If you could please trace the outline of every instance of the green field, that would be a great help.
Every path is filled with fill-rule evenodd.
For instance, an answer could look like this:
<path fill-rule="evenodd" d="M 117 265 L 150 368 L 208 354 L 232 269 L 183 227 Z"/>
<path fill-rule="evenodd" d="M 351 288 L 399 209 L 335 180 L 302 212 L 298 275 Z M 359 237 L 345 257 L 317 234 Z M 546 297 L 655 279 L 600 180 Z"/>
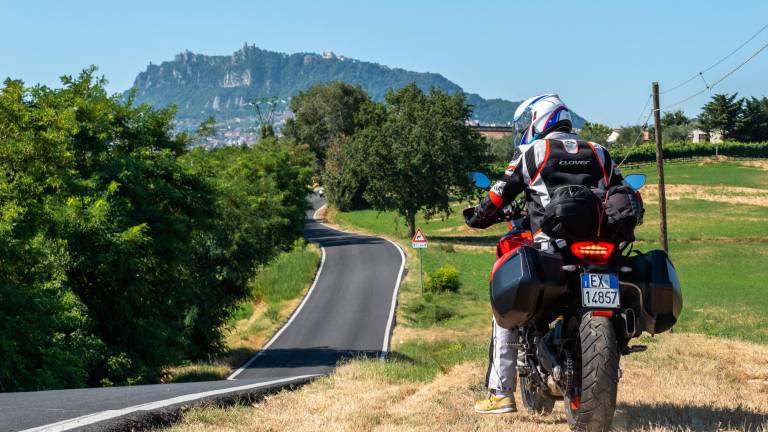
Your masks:
<path fill-rule="evenodd" d="M 668 200 L 670 255 L 678 270 L 684 293 L 684 310 L 676 329 L 768 344 L 768 236 L 768 206 L 752 205 L 688 198 Z M 405 326 L 464 329 L 487 325 L 490 314 L 487 297 L 487 276 L 494 259 L 493 247 L 498 236 L 505 231 L 503 225 L 484 231 L 463 229 L 460 211 L 467 203 L 454 203 L 456 212 L 445 220 L 417 221 L 430 241 L 430 248 L 424 252 L 424 270 L 427 275 L 446 263 L 455 267 L 460 271 L 462 287 L 457 294 L 442 294 L 420 297 L 418 279 L 412 278 L 404 284 L 401 302 Z M 667 164 L 666 183 L 725 187 L 749 187 L 768 191 L 768 172 L 731 162 L 698 164 Z M 341 225 L 387 235 L 408 244 L 404 223 L 392 213 L 367 210 L 335 214 L 335 222 Z M 647 250 L 658 248 L 658 205 L 650 201 L 646 206 L 645 222 L 637 231 L 636 249 Z M 639 169 L 624 169 L 625 173 L 642 172 L 649 175 L 649 188 L 655 187 L 655 166 Z"/>

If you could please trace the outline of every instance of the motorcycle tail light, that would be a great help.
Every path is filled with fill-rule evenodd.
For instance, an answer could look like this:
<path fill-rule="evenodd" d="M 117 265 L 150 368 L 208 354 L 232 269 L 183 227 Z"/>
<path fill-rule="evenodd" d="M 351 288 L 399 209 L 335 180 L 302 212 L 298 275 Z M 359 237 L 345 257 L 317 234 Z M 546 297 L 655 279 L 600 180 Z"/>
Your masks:
<path fill-rule="evenodd" d="M 578 258 L 589 264 L 606 264 L 610 258 L 614 250 L 614 244 L 609 242 L 578 242 L 571 245 L 570 248 L 571 252 Z"/>

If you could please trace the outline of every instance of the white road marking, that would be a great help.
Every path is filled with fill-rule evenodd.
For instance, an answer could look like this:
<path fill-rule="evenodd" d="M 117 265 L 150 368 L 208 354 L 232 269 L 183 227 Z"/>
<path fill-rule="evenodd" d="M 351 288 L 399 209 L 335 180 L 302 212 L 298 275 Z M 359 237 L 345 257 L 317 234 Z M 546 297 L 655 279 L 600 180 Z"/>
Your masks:
<path fill-rule="evenodd" d="M 137 405 L 117 410 L 109 410 L 85 415 L 75 418 L 24 430 L 20 432 L 57 432 L 64 431 L 116 418 L 139 411 L 150 411 L 207 397 L 257 388 L 315 377 L 320 375 L 305 375 L 274 380 L 266 382 L 252 384 L 198 393 L 183 395 L 168 399 Z"/>
<path fill-rule="evenodd" d="M 396 309 L 397 299 L 406 261 L 405 255 L 401 247 L 394 241 L 381 237 L 373 237 L 377 238 L 381 238 L 392 244 L 398 251 L 401 257 L 401 264 L 395 284 L 390 307 L 390 311 L 384 336 L 380 358 L 383 360 L 388 354 L 392 326 L 394 323 L 394 317 Z M 315 211 L 312 218 L 319 221 L 317 222 L 330 229 L 337 230 L 321 222 L 317 218 L 317 213 L 325 207 L 325 204 Z"/>
<path fill-rule="evenodd" d="M 326 257 L 325 248 L 321 247 L 321 262 L 312 285 L 302 301 L 289 319 L 271 339 L 263 346 L 261 350 L 252 357 L 242 366 L 230 375 L 226 380 L 232 380 L 246 369 L 270 347 L 275 341 L 288 327 L 291 324 L 302 309 L 314 291 L 323 269 Z"/>
<path fill-rule="evenodd" d="M 398 294 L 406 261 L 405 255 L 400 246 L 393 241 L 388 239 L 385 239 L 393 245 L 398 251 L 401 257 L 401 264 L 394 288 L 388 321 L 386 326 L 384 339 L 380 359 L 385 359 L 388 353 L 389 349 L 390 338 L 392 327 L 394 323 L 394 317 L 396 309 L 397 299 Z"/>
<path fill-rule="evenodd" d="M 24 430 L 20 432 L 60 432 L 120 417 L 138 411 L 148 411 L 212 396 L 257 388 L 316 377 L 321 374 L 314 374 L 286 378 L 259 383 L 185 395 L 163 400 L 137 405 L 117 410 L 110 410 L 84 415 L 79 417 Z M 252 357 L 241 367 L 229 376 L 226 380 L 232 380 L 250 366 L 283 332 L 290 325 L 301 310 L 313 292 L 320 277 L 326 258 L 325 248 L 321 247 L 321 262 L 312 285 L 302 301 L 286 323 L 281 328 L 264 346 L 261 350 Z M 405 255 L 401 248 L 392 240 L 384 239 L 392 244 L 399 251 L 401 258 L 401 264 L 394 288 L 388 321 L 385 331 L 381 359 L 385 358 L 389 350 L 389 341 L 395 313 L 398 294 L 406 261 Z M 322 206 L 313 214 L 313 218 L 317 220 L 317 213 L 326 206 Z M 327 227 L 333 229 L 325 224 L 318 222 Z"/>

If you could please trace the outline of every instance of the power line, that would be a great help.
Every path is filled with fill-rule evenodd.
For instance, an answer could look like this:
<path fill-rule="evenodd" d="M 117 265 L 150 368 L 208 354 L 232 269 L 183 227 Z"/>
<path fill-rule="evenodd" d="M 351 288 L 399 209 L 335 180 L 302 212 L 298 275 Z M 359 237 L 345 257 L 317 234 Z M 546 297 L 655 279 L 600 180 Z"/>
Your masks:
<path fill-rule="evenodd" d="M 726 73 L 704 89 L 687 97 L 676 102 L 668 105 L 661 109 L 665 111 L 670 108 L 681 104 L 696 97 L 709 90 L 710 91 L 717 85 L 729 77 L 744 66 L 758 55 L 768 47 L 768 42 L 762 46 L 749 57 L 737 66 Z"/>
<path fill-rule="evenodd" d="M 622 166 L 632 152 L 640 138 L 646 130 L 651 117 L 655 110 L 651 109 L 648 114 L 644 123 L 641 127 L 639 133 L 635 139 L 630 147 L 630 150 L 626 154 L 622 160 L 618 165 L 618 168 Z"/>
<path fill-rule="evenodd" d="M 648 107 L 651 100 L 652 96 L 650 93 L 641 112 L 637 119 L 636 123 L 640 123 L 641 120 L 645 112 L 645 111 Z"/>
<path fill-rule="evenodd" d="M 740 45 L 725 56 L 714 63 L 705 69 L 695 74 L 686 80 L 675 86 L 660 93 L 661 94 L 665 94 L 676 90 L 686 85 L 697 78 L 697 77 L 701 77 L 703 80 L 703 74 L 711 70 L 733 55 L 750 42 L 767 28 L 768 28 L 768 24 L 766 24 L 748 39 Z"/>

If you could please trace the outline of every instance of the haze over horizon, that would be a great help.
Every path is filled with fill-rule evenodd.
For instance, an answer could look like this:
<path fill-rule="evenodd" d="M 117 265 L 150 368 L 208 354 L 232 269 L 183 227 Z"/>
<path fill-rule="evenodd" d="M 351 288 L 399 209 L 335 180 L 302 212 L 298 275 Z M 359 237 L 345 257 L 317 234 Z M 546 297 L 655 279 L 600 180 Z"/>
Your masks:
<path fill-rule="evenodd" d="M 439 73 L 471 93 L 516 101 L 541 92 L 558 92 L 575 111 L 589 120 L 617 126 L 637 123 L 653 80 L 661 81 L 662 92 L 722 58 L 766 24 L 768 2 L 738 1 L 725 5 L 713 1 L 647 2 L 639 6 L 600 1 L 585 5 L 556 1 L 545 6 L 530 4 L 515 6 L 493 1 L 479 8 L 460 2 L 390 2 L 386 8 L 365 4 L 296 2 L 291 8 L 240 1 L 218 2 L 215 9 L 200 2 L 153 2 L 143 1 L 105 6 L 102 2 L 84 1 L 75 6 L 51 1 L 2 2 L 6 19 L 0 31 L 0 78 L 19 78 L 30 84 L 59 85 L 58 76 L 76 73 L 94 63 L 110 82 L 108 89 L 117 93 L 130 87 L 136 77 L 150 62 L 158 64 L 185 50 L 208 55 L 229 55 L 247 42 L 266 50 L 289 53 L 333 51 L 338 55 L 414 71 Z M 737 92 L 744 97 L 768 95 L 765 78 L 768 67 L 768 54 L 763 53 L 716 88 L 714 93 Z M 766 30 L 738 52 L 704 75 L 711 82 L 743 61 L 768 41 Z M 694 80 L 678 90 L 662 96 L 662 107 L 704 89 L 702 80 Z M 711 93 L 707 92 L 679 106 L 690 116 L 696 115 Z"/>

